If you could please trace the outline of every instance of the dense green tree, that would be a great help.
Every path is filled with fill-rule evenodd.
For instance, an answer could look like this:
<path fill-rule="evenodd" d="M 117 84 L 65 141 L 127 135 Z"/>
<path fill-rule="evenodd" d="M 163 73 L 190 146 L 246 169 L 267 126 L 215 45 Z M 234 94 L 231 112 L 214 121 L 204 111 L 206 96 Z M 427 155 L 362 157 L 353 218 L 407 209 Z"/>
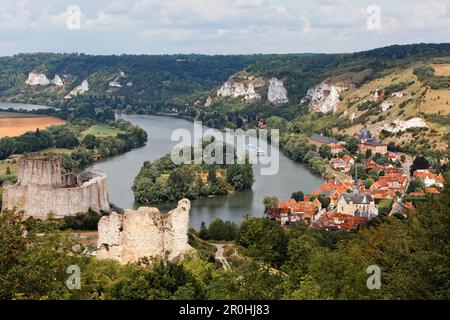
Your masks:
<path fill-rule="evenodd" d="M 331 201 L 329 197 L 323 195 L 319 195 L 318 198 L 319 201 L 321 202 L 322 208 L 328 208 L 329 204 L 330 206 Z"/>
<path fill-rule="evenodd" d="M 364 184 L 365 182 L 365 188 L 368 189 L 370 188 L 375 181 L 372 177 L 368 177 L 365 181 Z"/>
<path fill-rule="evenodd" d="M 411 174 L 412 175 L 416 170 L 423 169 L 429 169 L 430 165 L 428 160 L 425 157 L 419 156 L 415 158 L 410 168 Z"/>
<path fill-rule="evenodd" d="M 409 194 L 416 191 L 418 189 L 419 189 L 423 188 L 423 184 L 420 180 L 416 179 L 409 181 L 408 187 L 406 193 Z"/>
<path fill-rule="evenodd" d="M 199 232 L 199 237 L 202 239 L 207 240 L 208 238 L 208 229 L 205 222 L 202 222 L 201 225 Z"/>
<path fill-rule="evenodd" d="M 229 183 L 233 186 L 235 190 L 240 191 L 246 190 L 251 188 L 254 182 L 253 169 L 250 164 L 234 164 L 227 166 L 227 179 Z"/>
<path fill-rule="evenodd" d="M 231 241 L 235 240 L 238 232 L 238 228 L 236 224 L 232 222 L 228 221 L 224 221 L 220 219 L 215 219 L 209 226 L 207 232 L 207 239 L 219 241 Z"/>
<path fill-rule="evenodd" d="M 182 265 L 174 262 L 159 260 L 153 260 L 143 259 L 140 265 L 136 265 L 130 264 L 125 267 L 118 280 L 112 284 L 106 293 L 106 298 L 111 299 L 152 300 L 175 299 L 198 299 L 203 297 L 202 288 L 191 273 L 185 269 Z"/>
<path fill-rule="evenodd" d="M 291 199 L 293 199 L 297 201 L 304 201 L 304 197 L 305 197 L 304 193 L 302 191 L 298 191 L 293 193 L 292 192 Z"/>
<path fill-rule="evenodd" d="M 22 214 L 9 210 L 4 210 L 0 215 L 0 267 L 0 298 L 5 299 L 69 299 L 73 293 L 66 287 L 65 282 L 68 276 L 65 270 L 72 265 L 81 265 L 81 258 L 71 250 L 76 240 L 63 232 L 59 231 L 60 223 L 54 220 L 50 220 L 37 224 L 32 221 L 22 221 Z"/>
<path fill-rule="evenodd" d="M 319 149 L 319 154 L 322 158 L 327 159 L 331 159 L 332 155 L 331 151 L 331 147 L 328 145 L 322 145 Z"/>
<path fill-rule="evenodd" d="M 271 209 L 278 207 L 279 201 L 278 197 L 274 196 L 266 196 L 265 198 L 264 196 L 263 203 L 265 208 L 265 212 L 267 212 Z"/>
<path fill-rule="evenodd" d="M 276 266 L 280 266 L 286 258 L 288 240 L 283 229 L 279 223 L 270 219 L 259 219 L 253 218 L 245 221 L 242 225 L 238 234 L 237 242 L 245 248 L 250 256 Z"/>
<path fill-rule="evenodd" d="M 85 147 L 89 149 L 93 149 L 97 147 L 98 147 L 98 142 L 95 136 L 90 134 L 88 134 L 83 138 L 82 143 Z"/>

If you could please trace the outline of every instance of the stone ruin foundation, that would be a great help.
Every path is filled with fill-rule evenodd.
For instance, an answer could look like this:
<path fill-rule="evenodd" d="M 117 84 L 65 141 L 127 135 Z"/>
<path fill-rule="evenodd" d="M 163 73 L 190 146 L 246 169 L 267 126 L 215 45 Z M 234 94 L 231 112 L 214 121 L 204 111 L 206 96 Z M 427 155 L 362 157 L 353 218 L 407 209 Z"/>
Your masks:
<path fill-rule="evenodd" d="M 72 173 L 62 174 L 60 158 L 56 156 L 49 157 L 24 157 L 19 160 L 18 182 L 14 185 L 6 187 L 3 192 L 2 201 L 2 207 L 24 211 L 26 217 L 33 217 L 45 220 L 50 212 L 58 218 L 66 216 L 73 216 L 77 214 L 86 212 L 90 209 L 99 213 L 106 213 L 110 211 L 110 207 L 107 190 L 107 178 L 104 173 L 97 171 L 86 174 L 84 178 L 80 179 Z"/>
<path fill-rule="evenodd" d="M 141 207 L 136 211 L 127 209 L 123 215 L 113 212 L 108 216 L 102 217 L 98 225 L 97 258 L 102 259 L 112 259 L 124 264 L 131 262 L 137 262 L 140 258 L 147 257 L 156 257 L 174 259 L 180 257 L 184 254 L 192 249 L 188 243 L 188 230 L 190 203 L 186 198 L 178 202 L 178 207 L 167 214 L 161 214 L 157 208 Z"/>

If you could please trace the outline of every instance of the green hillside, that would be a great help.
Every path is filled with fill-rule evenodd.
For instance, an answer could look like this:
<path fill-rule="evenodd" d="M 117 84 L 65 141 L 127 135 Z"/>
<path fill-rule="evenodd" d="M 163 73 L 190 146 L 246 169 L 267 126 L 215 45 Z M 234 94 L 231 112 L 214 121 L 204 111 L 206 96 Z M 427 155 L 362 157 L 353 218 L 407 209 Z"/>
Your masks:
<path fill-rule="evenodd" d="M 365 125 L 369 125 L 379 139 L 389 142 L 395 141 L 410 151 L 428 145 L 427 149 L 444 150 L 448 148 L 449 87 L 450 43 L 434 44 L 397 45 L 356 53 L 330 54 L 233 55 L 227 56 L 183 55 L 142 55 L 96 56 L 80 54 L 21 54 L 11 57 L 0 58 L 0 100 L 42 104 L 62 108 L 56 115 L 64 119 L 87 117 L 96 119 L 105 107 L 132 113 L 175 113 L 182 118 L 201 120 L 205 125 L 218 128 L 231 127 L 255 128 L 261 118 L 266 120 L 269 125 L 285 129 L 290 128 L 292 133 L 299 134 L 321 133 L 354 135 Z M 407 121 L 416 117 L 427 123 L 430 134 L 424 140 L 421 133 L 408 132 L 394 135 L 385 133 L 382 129 L 398 121 Z M 321 101 L 315 108 L 305 97 L 316 89 L 319 84 L 338 87 L 339 91 L 334 97 L 334 101 Z M 279 104 L 271 103 L 268 98 L 269 81 L 274 78 L 278 79 L 286 91 L 286 101 Z M 247 88 L 251 95 L 259 95 L 258 99 L 245 98 L 245 92 L 224 96 L 219 93 L 228 79 L 236 82 L 238 91 L 252 83 L 258 86 Z M 50 81 L 57 75 L 64 84 L 32 85 L 26 82 L 31 72 L 43 75 Z M 88 89 L 77 95 L 70 93 L 85 80 L 88 84 Z M 373 97 L 379 89 L 383 97 L 374 102 Z M 325 88 L 318 95 L 328 95 L 332 89 Z M 401 97 L 393 98 L 398 93 Z M 388 109 L 386 103 L 392 104 Z"/>
<path fill-rule="evenodd" d="M 158 56 L 142 55 L 96 56 L 81 54 L 60 54 L 40 53 L 36 54 L 21 54 L 10 57 L 0 57 L 0 100 L 57 105 L 64 103 L 64 97 L 84 80 L 89 82 L 89 91 L 84 95 L 84 99 L 108 98 L 133 105 L 146 106 L 150 104 L 158 104 L 179 103 L 183 100 L 188 100 L 193 93 L 200 96 L 224 81 L 232 74 L 265 57 L 256 55 L 250 56 L 215 56 L 193 55 L 164 55 Z M 56 75 L 60 76 L 65 84 L 61 87 L 51 86 L 30 86 L 25 83 L 30 72 L 44 73 L 50 81 Z M 120 80 L 122 87 L 110 87 L 109 83 L 115 79 L 123 71 L 125 76 Z"/>

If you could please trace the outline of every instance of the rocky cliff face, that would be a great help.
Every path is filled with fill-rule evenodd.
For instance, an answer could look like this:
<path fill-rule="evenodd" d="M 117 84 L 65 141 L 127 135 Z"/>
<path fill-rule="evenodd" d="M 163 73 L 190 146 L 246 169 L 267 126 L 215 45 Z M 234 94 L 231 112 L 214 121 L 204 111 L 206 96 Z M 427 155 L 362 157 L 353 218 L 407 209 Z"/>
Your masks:
<path fill-rule="evenodd" d="M 226 82 L 222 86 L 217 92 L 217 97 L 224 98 L 240 98 L 244 101 L 250 102 L 260 100 L 262 99 L 261 92 L 264 87 L 268 87 L 267 92 L 267 101 L 272 104 L 284 104 L 289 102 L 288 94 L 283 81 L 276 78 L 272 78 L 268 81 L 264 78 L 252 76 L 247 74 L 242 73 L 240 74 L 234 75 Z M 212 100 L 208 99 L 205 106 L 211 105 Z"/>
<path fill-rule="evenodd" d="M 347 88 L 340 86 L 329 84 L 324 82 L 308 90 L 307 94 L 302 101 L 305 102 L 309 101 L 310 110 L 315 112 L 319 112 L 326 113 L 335 112 L 338 104 L 341 92 L 347 89 Z"/>
<path fill-rule="evenodd" d="M 73 89 L 69 94 L 64 97 L 67 99 L 69 99 L 75 96 L 84 94 L 85 93 L 89 90 L 89 84 L 87 80 L 84 80 L 81 84 Z"/>
<path fill-rule="evenodd" d="M 231 76 L 229 80 L 225 82 L 222 86 L 217 92 L 217 97 L 228 98 L 241 98 L 246 101 L 252 101 L 261 99 L 261 95 L 256 92 L 256 90 L 264 86 L 266 82 L 261 78 L 255 78 L 255 77 L 243 74 Z"/>
<path fill-rule="evenodd" d="M 108 86 L 111 87 L 121 88 L 122 86 L 122 84 L 120 82 L 121 79 L 126 77 L 125 74 L 125 72 L 121 71 L 118 76 L 116 76 L 113 80 L 109 82 Z M 132 85 L 128 85 L 130 82 L 127 83 L 127 87 Z"/>
<path fill-rule="evenodd" d="M 98 225 L 97 259 L 112 259 L 118 261 L 123 264 L 130 262 L 137 262 L 140 258 L 147 257 L 165 257 L 167 253 L 169 259 L 174 259 L 180 257 L 187 252 L 192 249 L 188 243 L 188 230 L 190 203 L 188 199 L 184 199 L 179 201 L 177 208 L 171 211 L 166 215 L 162 215 L 157 208 L 141 207 L 136 211 L 127 209 L 123 215 L 118 214 L 114 212 L 111 215 L 102 217 Z"/>
<path fill-rule="evenodd" d="M 385 124 L 381 129 L 393 133 L 401 132 L 405 131 L 410 128 L 427 128 L 428 126 L 425 121 L 421 118 L 417 117 L 404 121 L 398 119 L 389 124 Z"/>
<path fill-rule="evenodd" d="M 55 85 L 56 86 L 60 87 L 64 85 L 64 83 L 62 79 L 59 75 L 55 75 L 52 81 L 51 80 L 51 84 Z"/>
<path fill-rule="evenodd" d="M 38 85 L 42 86 L 46 86 L 50 84 L 50 81 L 45 74 L 42 73 L 30 72 L 26 81 L 26 84 L 32 86 L 38 86 Z"/>
<path fill-rule="evenodd" d="M 287 95 L 288 93 L 286 89 L 282 80 L 278 80 L 277 78 L 273 78 L 269 81 L 268 94 L 268 100 L 270 103 L 277 104 L 284 104 L 289 102 L 288 96 Z"/>
<path fill-rule="evenodd" d="M 63 81 L 59 75 L 55 75 L 53 79 L 50 81 L 45 74 L 41 73 L 34 72 L 30 72 L 26 81 L 26 84 L 30 86 L 43 86 L 54 85 L 60 87 L 64 85 Z"/>

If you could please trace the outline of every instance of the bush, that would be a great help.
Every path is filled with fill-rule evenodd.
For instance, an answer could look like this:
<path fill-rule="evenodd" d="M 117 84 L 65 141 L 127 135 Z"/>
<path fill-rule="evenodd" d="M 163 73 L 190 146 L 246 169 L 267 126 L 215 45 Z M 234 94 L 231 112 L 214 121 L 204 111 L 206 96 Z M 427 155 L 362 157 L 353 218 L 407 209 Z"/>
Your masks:
<path fill-rule="evenodd" d="M 79 213 L 75 216 L 68 216 L 64 217 L 65 228 L 75 230 L 97 230 L 98 225 L 101 215 L 91 210 L 86 213 Z"/>
<path fill-rule="evenodd" d="M 209 226 L 207 230 L 203 223 L 199 235 L 203 239 L 207 240 L 226 241 L 235 241 L 238 231 L 238 227 L 235 223 L 228 221 L 224 221 L 220 219 L 215 219 Z"/>

